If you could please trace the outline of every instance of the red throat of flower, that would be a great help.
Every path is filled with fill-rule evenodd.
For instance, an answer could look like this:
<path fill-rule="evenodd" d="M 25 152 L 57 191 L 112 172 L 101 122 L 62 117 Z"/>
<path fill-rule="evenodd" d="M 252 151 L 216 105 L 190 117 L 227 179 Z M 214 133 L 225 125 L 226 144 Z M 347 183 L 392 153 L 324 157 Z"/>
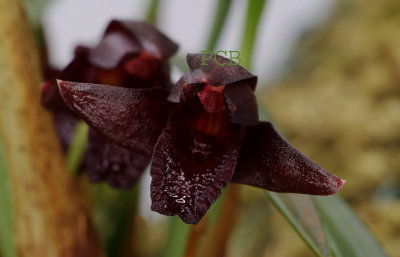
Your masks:
<path fill-rule="evenodd" d="M 127 75 L 124 69 L 120 67 L 116 67 L 118 68 L 110 69 L 100 69 L 98 73 L 98 79 L 100 84 L 104 84 L 112 86 L 118 86 L 122 85 Z"/>
<path fill-rule="evenodd" d="M 151 77 L 157 70 L 159 61 L 156 57 L 149 55 L 146 51 L 142 50 L 142 52 L 136 57 L 127 61 L 124 63 L 124 67 L 128 73 L 132 74 L 133 75 L 142 79 L 147 79 Z"/>
<path fill-rule="evenodd" d="M 215 136 L 220 143 L 226 135 L 228 124 L 228 117 L 225 108 L 223 96 L 223 93 L 225 86 L 214 86 L 206 85 L 203 90 L 198 93 L 198 96 L 203 106 L 203 110 L 200 114 L 198 118 L 194 122 L 194 128 L 199 132 L 206 135 Z"/>

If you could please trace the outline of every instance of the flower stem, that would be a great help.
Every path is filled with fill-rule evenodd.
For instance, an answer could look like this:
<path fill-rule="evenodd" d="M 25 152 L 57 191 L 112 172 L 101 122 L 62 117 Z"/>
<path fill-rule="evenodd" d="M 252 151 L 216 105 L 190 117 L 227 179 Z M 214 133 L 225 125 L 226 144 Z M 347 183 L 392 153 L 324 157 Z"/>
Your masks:
<path fill-rule="evenodd" d="M 233 0 L 219 0 L 214 18 L 214 19 L 210 35 L 209 36 L 207 44 L 207 50 L 211 51 L 215 50 L 215 48 L 219 38 L 220 38 L 221 32 L 224 26 L 232 1 Z"/>
<path fill-rule="evenodd" d="M 157 22 L 159 2 L 159 0 L 151 0 L 147 13 L 146 17 L 146 21 L 153 24 L 156 24 Z"/>
<path fill-rule="evenodd" d="M 185 247 L 188 240 L 189 235 L 189 231 L 190 225 L 188 225 L 183 222 L 182 222 L 180 218 L 176 216 L 175 216 L 170 219 L 170 226 L 167 239 L 166 246 L 163 252 L 162 257 L 178 257 L 183 256 L 183 255 L 185 251 Z"/>
<path fill-rule="evenodd" d="M 185 257 L 194 257 L 199 256 L 216 257 L 225 256 L 227 244 L 234 228 L 238 217 L 239 217 L 240 211 L 238 203 L 238 198 L 240 191 L 240 185 L 230 184 L 224 191 L 224 196 L 221 203 L 221 206 L 218 210 L 217 216 L 214 221 L 209 218 L 209 214 L 202 219 L 198 225 L 191 227 L 191 230 L 187 244 Z"/>
<path fill-rule="evenodd" d="M 223 199 L 222 205 L 214 224 L 212 224 L 206 232 L 202 245 L 199 249 L 197 256 L 218 257 L 226 255 L 226 250 L 228 242 L 236 223 L 238 218 L 240 214 L 240 210 L 238 200 L 239 195 L 241 186 L 236 184 L 229 184 L 227 188 L 224 193 L 226 195 Z"/>
<path fill-rule="evenodd" d="M 185 257 L 195 257 L 197 256 L 197 252 L 199 248 L 200 244 L 200 242 L 205 232 L 208 228 L 208 220 L 207 216 L 204 216 L 199 223 L 199 224 L 192 226 L 190 232 L 187 244 L 186 246 Z"/>
<path fill-rule="evenodd" d="M 88 137 L 89 127 L 85 122 L 81 121 L 79 121 L 75 129 L 74 136 L 71 143 L 66 156 L 67 167 L 68 171 L 72 174 L 76 174 L 80 166 L 83 159 L 87 144 L 88 140 Z"/>
<path fill-rule="evenodd" d="M 246 21 L 242 37 L 241 52 L 241 66 L 247 69 L 251 70 L 251 64 L 254 46 L 258 28 L 259 22 L 262 15 L 266 0 L 248 0 L 247 12 Z"/>

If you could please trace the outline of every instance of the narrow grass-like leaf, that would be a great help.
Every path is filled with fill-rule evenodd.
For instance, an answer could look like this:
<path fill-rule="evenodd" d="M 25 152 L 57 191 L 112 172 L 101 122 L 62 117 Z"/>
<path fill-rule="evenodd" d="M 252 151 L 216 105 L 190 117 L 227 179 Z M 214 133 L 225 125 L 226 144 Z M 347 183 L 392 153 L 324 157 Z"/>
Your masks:
<path fill-rule="evenodd" d="M 167 237 L 168 238 L 163 252 L 160 257 L 182 257 L 184 253 L 186 248 L 186 244 L 188 237 L 190 229 L 190 225 L 185 224 L 179 217 L 175 216 L 170 218 L 170 224 L 169 231 Z"/>
<path fill-rule="evenodd" d="M 263 11 L 265 5 L 267 1 L 265 0 L 249 0 L 248 3 L 246 20 L 244 30 L 242 37 L 242 41 L 240 55 L 241 61 L 240 65 L 247 69 L 251 70 L 251 64 L 254 44 L 256 39 L 259 22 L 261 18 Z"/>
<path fill-rule="evenodd" d="M 216 200 L 210 208 L 207 213 L 209 221 L 211 223 L 215 222 L 222 208 L 222 205 L 226 196 L 225 190 L 227 188 L 224 188 L 223 190 L 222 188 L 222 193 L 220 197 Z"/>
<path fill-rule="evenodd" d="M 13 238 L 14 238 L 14 218 L 12 200 L 9 178 L 6 170 L 6 166 L 4 156 L 3 147 L 0 140 L 0 256 L 5 257 L 13 257 L 17 256 L 16 250 Z"/>
<path fill-rule="evenodd" d="M 76 126 L 73 139 L 67 153 L 66 157 L 67 167 L 68 171 L 74 174 L 78 171 L 80 165 L 84 157 L 85 150 L 87 145 L 88 139 L 89 126 L 85 123 L 85 122 L 81 121 Z"/>
<path fill-rule="evenodd" d="M 22 2 L 28 15 L 30 23 L 33 29 L 37 45 L 41 47 L 45 44 L 45 40 L 41 23 L 41 19 L 43 10 L 46 5 L 50 0 L 23 0 Z"/>
<path fill-rule="evenodd" d="M 46 5 L 49 1 L 50 0 L 23 0 L 22 3 L 24 4 L 28 14 L 28 16 L 32 25 L 36 26 L 40 24 L 41 19 L 42 11 Z"/>
<path fill-rule="evenodd" d="M 158 23 L 157 22 L 159 3 L 161 1 L 157 0 L 151 0 L 148 8 L 146 18 L 147 22 L 154 24 Z"/>
<path fill-rule="evenodd" d="M 387 256 L 371 234 L 358 218 L 347 204 L 338 196 L 318 196 L 313 198 L 315 199 L 317 209 L 322 217 L 323 223 L 325 233 L 331 254 L 335 257 L 345 257 L 349 256 L 354 257 L 382 257 Z M 289 222 L 304 241 L 318 256 L 327 256 L 323 254 L 325 248 L 318 247 L 319 243 L 310 234 L 296 217 L 296 213 L 299 206 L 301 206 L 301 201 L 290 207 L 287 204 L 287 200 L 282 199 L 281 194 L 266 192 L 273 203 Z M 315 209 L 310 202 L 311 196 L 303 195 L 299 195 L 300 198 L 307 198 L 309 212 L 315 212 Z M 270 120 L 268 114 L 261 108 L 259 108 L 260 119 L 265 120 Z M 293 202 L 294 199 L 289 202 Z"/>
<path fill-rule="evenodd" d="M 303 240 L 316 255 L 320 257 L 328 257 L 330 256 L 328 243 L 320 216 L 315 207 L 311 196 L 296 194 L 280 194 L 271 192 L 267 192 L 267 195 L 273 204 L 281 213 Z"/>
<path fill-rule="evenodd" d="M 210 34 L 208 38 L 207 47 L 206 49 L 210 51 L 214 51 L 219 38 L 221 33 L 231 6 L 232 0 L 219 0 L 217 4 L 217 6 L 215 14 L 213 23 Z"/>
<path fill-rule="evenodd" d="M 273 204 L 286 219 L 302 239 L 317 256 L 322 257 L 327 257 L 331 256 L 329 250 L 328 238 L 324 231 L 322 220 L 314 204 L 313 200 L 310 195 L 290 194 L 280 194 L 266 191 L 267 195 Z M 271 120 L 267 112 L 263 108 L 259 108 L 259 114 L 260 120 Z"/>
<path fill-rule="evenodd" d="M 108 257 L 121 256 L 125 242 L 125 238 L 128 234 L 131 223 L 137 208 L 138 189 L 138 185 L 128 191 L 115 190 L 106 184 L 89 185 L 89 193 L 93 206 L 92 213 L 97 230 Z"/>
<path fill-rule="evenodd" d="M 314 197 L 317 206 L 323 218 L 324 224 L 327 228 L 331 245 L 334 246 L 333 252 L 335 257 L 347 256 L 356 257 L 387 257 L 379 244 L 376 240 L 347 204 L 338 196 L 331 196 L 327 197 Z"/>

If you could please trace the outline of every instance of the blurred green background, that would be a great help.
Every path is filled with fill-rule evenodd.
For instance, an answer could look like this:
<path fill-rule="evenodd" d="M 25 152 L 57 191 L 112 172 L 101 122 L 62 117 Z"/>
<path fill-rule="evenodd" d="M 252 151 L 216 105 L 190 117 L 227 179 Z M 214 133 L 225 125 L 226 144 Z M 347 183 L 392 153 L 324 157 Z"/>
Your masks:
<path fill-rule="evenodd" d="M 395 0 L 376 1 L 368 0 L 339 1 L 330 19 L 318 28 L 304 35 L 295 48 L 284 76 L 272 84 L 260 97 L 262 103 L 293 145 L 331 171 L 348 180 L 341 193 L 351 204 L 361 218 L 373 232 L 388 254 L 393 257 L 400 256 L 400 94 L 400 2 Z M 269 256 L 309 256 L 305 253 Z M 284 251 L 284 246 L 278 252 Z"/>

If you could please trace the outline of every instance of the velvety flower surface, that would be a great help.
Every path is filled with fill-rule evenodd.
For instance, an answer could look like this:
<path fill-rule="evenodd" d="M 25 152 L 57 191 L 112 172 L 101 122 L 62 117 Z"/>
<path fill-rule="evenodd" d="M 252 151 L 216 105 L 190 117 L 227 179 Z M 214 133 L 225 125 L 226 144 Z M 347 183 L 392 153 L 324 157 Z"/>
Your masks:
<path fill-rule="evenodd" d="M 328 172 L 293 148 L 287 141 L 280 136 L 269 122 L 259 122 L 256 99 L 253 93 L 258 78 L 238 65 L 216 65 L 212 57 L 205 65 L 201 65 L 201 54 L 188 54 L 187 59 L 191 71 L 183 76 L 172 89 L 168 95 L 165 89 L 142 89 L 109 87 L 104 85 L 59 81 L 59 87 L 63 98 L 68 106 L 96 129 L 115 142 L 134 151 L 152 155 L 151 175 L 152 179 L 151 188 L 152 210 L 167 215 L 179 215 L 185 223 L 197 224 L 220 194 L 222 190 L 230 181 L 259 187 L 278 192 L 289 192 L 322 195 L 328 195 L 338 192 L 344 183 L 340 178 Z M 218 63 L 229 63 L 228 59 L 216 55 Z"/>
<path fill-rule="evenodd" d="M 69 65 L 42 85 L 42 100 L 45 106 L 53 112 L 56 127 L 64 150 L 68 148 L 74 134 L 76 125 L 79 119 L 65 104 L 61 98 L 55 78 L 69 81 L 106 84 L 112 86 L 134 88 L 171 88 L 169 72 L 168 58 L 177 51 L 177 45 L 151 25 L 142 22 L 113 20 L 108 26 L 99 44 L 93 48 L 77 46 L 74 58 Z M 148 147 L 147 152 L 130 151 L 114 143 L 100 133 L 90 128 L 88 147 L 84 161 L 84 167 L 90 181 L 95 182 L 106 181 L 112 186 L 117 188 L 130 189 L 150 162 L 150 154 L 156 140 Z M 142 137 L 145 142 L 148 133 Z M 120 99 L 115 100 L 119 103 Z"/>

